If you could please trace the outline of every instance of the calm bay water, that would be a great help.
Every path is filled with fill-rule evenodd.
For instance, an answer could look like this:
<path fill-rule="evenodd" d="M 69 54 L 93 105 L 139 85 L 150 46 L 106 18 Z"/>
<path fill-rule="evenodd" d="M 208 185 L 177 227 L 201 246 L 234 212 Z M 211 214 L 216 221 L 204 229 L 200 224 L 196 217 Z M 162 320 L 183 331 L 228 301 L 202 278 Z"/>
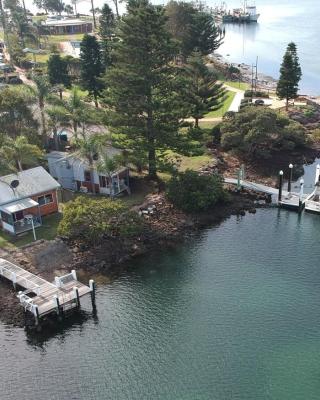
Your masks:
<path fill-rule="evenodd" d="M 320 396 L 320 267 L 320 216 L 305 214 L 300 216 L 293 212 L 275 209 L 261 209 L 254 215 L 247 215 L 242 218 L 232 217 L 217 227 L 204 231 L 200 236 L 179 248 L 137 261 L 134 267 L 111 284 L 100 282 L 97 294 L 97 315 L 92 315 L 90 302 L 84 302 L 82 315 L 69 319 L 56 330 L 38 336 L 0 323 L 0 374 L 1 400 L 15 400 L 19 398 L 38 400 L 103 400 L 108 399 L 131 400 L 234 400 L 318 400 Z M 312 181 L 311 166 L 306 171 L 306 182 Z"/>
<path fill-rule="evenodd" d="M 317 50 L 317 39 L 320 33 L 320 28 L 318 16 L 320 11 L 320 3 L 316 0 L 256 0 L 256 6 L 261 16 L 258 24 L 241 25 L 237 24 L 226 24 L 226 37 L 223 46 L 217 51 L 232 62 L 243 62 L 250 65 L 255 64 L 257 55 L 259 71 L 278 78 L 280 64 L 287 45 L 291 40 L 297 44 L 303 73 L 303 77 L 300 85 L 301 93 L 320 95 L 320 56 Z M 239 7 L 240 0 L 226 1 L 229 8 Z"/>

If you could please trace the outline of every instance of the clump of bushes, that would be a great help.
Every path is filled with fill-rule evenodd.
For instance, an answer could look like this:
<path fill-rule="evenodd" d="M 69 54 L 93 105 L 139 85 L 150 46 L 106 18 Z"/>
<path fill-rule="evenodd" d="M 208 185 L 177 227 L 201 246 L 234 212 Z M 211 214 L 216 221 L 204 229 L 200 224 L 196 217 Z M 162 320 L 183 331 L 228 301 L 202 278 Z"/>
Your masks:
<path fill-rule="evenodd" d="M 200 175 L 196 172 L 191 170 L 175 174 L 168 183 L 167 188 L 167 197 L 176 207 L 186 212 L 191 212 L 204 211 L 220 202 L 228 200 L 228 195 L 223 186 L 223 179 L 217 174 L 205 176 Z"/>
<path fill-rule="evenodd" d="M 141 233 L 143 228 L 143 223 L 137 213 L 130 211 L 120 200 L 113 200 L 106 198 L 91 198 L 84 196 L 79 196 L 74 200 L 67 203 L 64 209 L 63 216 L 58 228 L 58 234 L 69 239 L 82 241 L 86 243 L 96 243 L 107 237 L 114 238 L 123 238 L 132 236 Z"/>
<path fill-rule="evenodd" d="M 244 94 L 244 97 L 247 98 L 254 97 L 258 97 L 269 98 L 269 94 L 266 92 L 262 91 L 258 91 L 246 90 Z"/>
<path fill-rule="evenodd" d="M 305 146 L 307 143 L 305 131 L 304 127 L 300 124 L 291 120 L 287 117 L 267 108 L 247 107 L 223 120 L 221 127 L 221 146 L 227 151 L 232 150 L 245 156 L 254 159 L 271 157 L 275 152 L 284 151 L 291 151 L 299 147 Z"/>

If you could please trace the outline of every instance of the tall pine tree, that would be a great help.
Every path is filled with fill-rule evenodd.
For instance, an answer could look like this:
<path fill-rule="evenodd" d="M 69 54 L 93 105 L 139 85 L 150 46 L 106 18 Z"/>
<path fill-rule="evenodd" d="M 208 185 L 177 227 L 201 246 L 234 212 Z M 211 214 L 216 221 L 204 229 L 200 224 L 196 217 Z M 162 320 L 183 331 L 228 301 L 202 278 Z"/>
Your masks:
<path fill-rule="evenodd" d="M 225 95 L 225 91 L 222 86 L 223 85 L 218 83 L 214 72 L 209 70 L 204 61 L 200 53 L 195 53 L 187 59 L 188 62 L 185 68 L 187 76 L 186 95 L 190 104 L 190 114 L 195 120 L 195 127 L 198 127 L 199 119 L 203 118 L 209 112 L 217 110 L 222 107 Z"/>
<path fill-rule="evenodd" d="M 108 4 L 104 4 L 99 21 L 99 31 L 102 41 L 103 64 L 106 69 L 111 65 L 112 61 L 112 54 L 111 56 L 112 48 L 112 43 L 114 39 L 114 34 L 116 25 L 116 21 L 115 16 Z"/>
<path fill-rule="evenodd" d="M 95 36 L 85 34 L 80 46 L 80 58 L 81 80 L 82 87 L 87 90 L 88 90 L 89 94 L 93 96 L 95 103 L 96 107 L 98 107 L 98 98 L 100 95 L 103 85 L 101 79 L 101 77 L 104 71 L 104 67 L 102 61 L 102 57 L 100 45 L 98 41 Z"/>
<path fill-rule="evenodd" d="M 277 86 L 277 96 L 281 99 L 286 99 L 286 109 L 288 109 L 289 101 L 290 99 L 294 99 L 298 96 L 299 84 L 302 74 L 297 53 L 297 49 L 295 43 L 289 43 L 282 62 L 280 69 L 280 77 Z"/>
<path fill-rule="evenodd" d="M 172 67 L 171 62 L 174 56 L 174 46 L 166 27 L 166 20 L 163 7 L 153 5 L 147 0 L 129 0 L 126 13 L 119 25 L 119 40 L 115 45 L 113 66 L 107 71 L 106 80 L 108 88 L 105 92 L 105 102 L 112 111 L 110 115 L 112 126 L 117 128 L 124 138 L 124 143 L 137 157 L 141 157 L 142 152 L 146 154 L 149 176 L 155 179 L 161 153 L 169 149 L 176 150 L 183 141 L 182 136 L 179 132 L 180 120 L 185 117 L 184 106 L 181 99 L 179 83 L 176 72 Z"/>

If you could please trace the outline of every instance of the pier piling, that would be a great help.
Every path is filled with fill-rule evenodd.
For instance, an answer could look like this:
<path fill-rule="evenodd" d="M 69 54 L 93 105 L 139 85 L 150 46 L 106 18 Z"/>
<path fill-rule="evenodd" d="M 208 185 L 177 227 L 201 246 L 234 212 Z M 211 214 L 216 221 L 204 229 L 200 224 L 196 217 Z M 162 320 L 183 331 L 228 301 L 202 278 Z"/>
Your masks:
<path fill-rule="evenodd" d="M 281 169 L 279 172 L 279 186 L 278 201 L 280 202 L 282 198 L 282 194 L 283 178 L 283 172 Z"/>
<path fill-rule="evenodd" d="M 95 308 L 95 292 L 96 288 L 94 280 L 90 279 L 89 282 L 89 287 L 91 291 L 91 299 L 93 308 Z"/>
<path fill-rule="evenodd" d="M 291 186 L 293 174 L 293 164 L 290 163 L 289 166 L 289 174 L 288 187 L 288 191 L 290 194 L 291 190 Z"/>

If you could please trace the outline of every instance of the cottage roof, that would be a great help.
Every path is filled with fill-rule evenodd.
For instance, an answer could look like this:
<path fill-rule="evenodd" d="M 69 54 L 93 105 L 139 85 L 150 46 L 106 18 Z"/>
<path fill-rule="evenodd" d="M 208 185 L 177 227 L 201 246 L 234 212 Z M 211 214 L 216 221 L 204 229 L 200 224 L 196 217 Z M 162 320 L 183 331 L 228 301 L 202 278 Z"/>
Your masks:
<path fill-rule="evenodd" d="M 42 193 L 58 189 L 60 185 L 43 167 L 39 166 L 34 168 L 0 177 L 0 205 L 5 204 L 21 199 L 25 198 Z M 14 190 L 10 186 L 11 182 L 15 180 L 19 180 L 19 184 Z"/>
<path fill-rule="evenodd" d="M 62 26 L 74 26 L 90 24 L 91 22 L 92 21 L 77 19 L 64 19 L 62 20 L 48 20 L 43 23 L 43 25 L 48 26 L 57 26 L 55 27 Z"/>

